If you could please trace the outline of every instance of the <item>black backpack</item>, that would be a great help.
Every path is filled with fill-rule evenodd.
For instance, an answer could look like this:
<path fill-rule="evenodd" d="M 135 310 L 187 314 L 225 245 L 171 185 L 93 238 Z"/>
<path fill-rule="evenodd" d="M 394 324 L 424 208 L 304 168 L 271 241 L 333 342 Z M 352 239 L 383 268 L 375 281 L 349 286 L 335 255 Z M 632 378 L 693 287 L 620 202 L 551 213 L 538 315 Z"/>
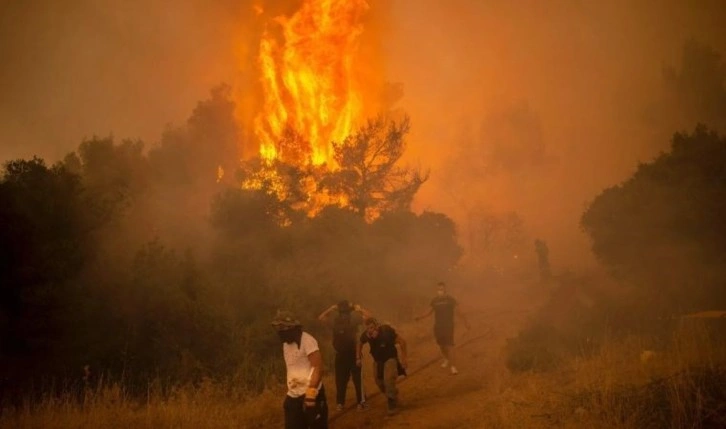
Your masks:
<path fill-rule="evenodd" d="M 351 319 L 351 313 L 340 313 L 335 319 L 333 323 L 333 346 L 336 352 L 343 352 L 355 350 L 357 331 L 357 327 Z"/>

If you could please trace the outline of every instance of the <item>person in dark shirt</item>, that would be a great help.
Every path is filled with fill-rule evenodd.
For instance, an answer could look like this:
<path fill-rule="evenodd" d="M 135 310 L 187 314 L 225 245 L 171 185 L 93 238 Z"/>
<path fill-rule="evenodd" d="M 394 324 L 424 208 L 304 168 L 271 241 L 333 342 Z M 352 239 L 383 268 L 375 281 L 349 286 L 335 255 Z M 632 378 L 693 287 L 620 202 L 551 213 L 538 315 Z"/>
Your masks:
<path fill-rule="evenodd" d="M 358 410 L 362 411 L 368 408 L 366 401 L 361 378 L 361 369 L 356 363 L 356 346 L 359 335 L 359 328 L 363 323 L 363 319 L 372 317 L 370 312 L 357 304 L 353 305 L 346 299 L 329 308 L 319 315 L 318 319 L 322 322 L 327 323 L 333 328 L 333 346 L 335 350 L 335 371 L 337 411 L 343 411 L 345 403 L 348 381 L 352 378 L 355 389 Z M 337 312 L 334 317 L 330 316 Z"/>
<path fill-rule="evenodd" d="M 392 415 L 397 411 L 398 403 L 398 391 L 396 383 L 399 373 L 399 363 L 403 370 L 407 367 L 406 348 L 406 342 L 392 327 L 386 324 L 380 324 L 375 318 L 368 318 L 365 322 L 366 329 L 360 337 L 357 347 L 357 365 L 361 366 L 362 352 L 362 346 L 367 343 L 374 361 L 374 374 L 376 383 L 379 388 L 387 397 L 388 414 Z M 399 354 L 396 346 L 400 347 L 400 356 Z"/>
<path fill-rule="evenodd" d="M 447 293 L 445 282 L 439 282 L 437 286 L 437 296 L 432 299 L 429 311 L 425 314 L 414 319 L 418 321 L 428 317 L 434 313 L 434 336 L 440 348 L 444 360 L 441 366 L 444 368 L 449 367 L 452 375 L 458 374 L 454 359 L 454 339 L 455 315 L 461 318 L 467 330 L 470 328 L 469 324 L 465 316 L 460 312 L 457 301 L 453 297 Z"/>

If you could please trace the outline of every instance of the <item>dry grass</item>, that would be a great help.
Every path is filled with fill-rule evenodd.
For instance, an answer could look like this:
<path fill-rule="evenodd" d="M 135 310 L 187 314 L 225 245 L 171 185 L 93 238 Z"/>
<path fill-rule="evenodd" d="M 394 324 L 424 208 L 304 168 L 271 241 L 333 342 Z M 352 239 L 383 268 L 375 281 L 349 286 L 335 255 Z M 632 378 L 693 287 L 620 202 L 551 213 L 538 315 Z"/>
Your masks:
<path fill-rule="evenodd" d="M 70 393 L 58 396 L 49 396 L 34 405 L 17 410 L 5 409 L 0 415 L 0 428 L 59 429 L 110 429 L 117 428 L 152 429 L 175 428 L 223 429 L 230 428 L 241 429 L 282 427 L 282 404 L 286 388 L 281 384 L 268 388 L 260 394 L 206 381 L 197 386 L 186 386 L 174 388 L 168 393 L 162 393 L 158 386 L 152 384 L 147 395 L 148 400 L 142 402 L 129 396 L 119 384 L 106 385 L 102 383 L 80 395 Z M 429 330 L 421 326 L 405 326 L 413 344 L 420 344 Z M 364 382 L 367 388 L 373 389 L 374 384 L 371 372 L 367 370 L 372 364 L 366 351 L 364 358 Z M 334 399 L 334 381 L 330 370 L 324 378 L 329 402 Z M 348 397 L 353 398 L 352 383 L 350 383 Z M 279 360 L 283 356 L 274 356 Z"/>
<path fill-rule="evenodd" d="M 726 345 L 723 328 L 709 329 L 703 322 L 689 321 L 683 324 L 666 343 L 642 336 L 609 342 L 594 356 L 572 360 L 552 372 L 511 374 L 506 370 L 504 353 L 495 351 L 502 349 L 505 335 L 472 344 L 461 352 L 462 367 L 483 369 L 480 373 L 459 376 L 454 383 L 437 372 L 438 366 L 407 381 L 404 390 L 416 412 L 410 414 L 411 419 L 426 417 L 426 427 L 497 428 L 697 428 L 726 427 Z M 264 428 L 281 426 L 283 386 L 274 387 L 258 395 L 207 382 L 195 387 L 178 388 L 165 395 L 152 392 L 148 401 L 140 402 L 129 398 L 118 385 L 100 386 L 87 392 L 80 400 L 71 396 L 47 398 L 32 409 L 28 408 L 0 416 L 0 428 L 150 428 Z M 413 364 L 436 351 L 425 349 L 424 327 L 405 327 L 415 351 Z M 335 421 L 336 428 L 358 427 Z M 388 427 L 396 423 L 382 422 L 380 427 Z M 327 377 L 325 386 L 333 386 L 332 381 Z M 329 388 L 329 400 L 334 392 Z"/>
<path fill-rule="evenodd" d="M 521 428 L 559 427 L 624 428 L 709 428 L 726 427 L 726 350 L 723 327 L 707 326 L 708 322 L 686 321 L 679 327 L 667 345 L 654 349 L 655 340 L 640 337 L 608 342 L 596 356 L 577 359 L 550 373 L 529 373 L 512 375 L 501 387 L 495 400 L 490 401 L 481 417 L 482 427 Z"/>
<path fill-rule="evenodd" d="M 223 387 L 206 381 L 199 386 L 176 388 L 166 395 L 151 393 L 147 401 L 142 402 L 129 398 L 118 384 L 108 386 L 100 385 L 93 389 L 88 389 L 80 400 L 75 396 L 67 395 L 46 398 L 35 406 L 14 411 L 6 410 L 0 418 L 0 428 L 41 428 L 45 429 L 62 428 L 139 428 L 251 428 L 272 427 L 279 424 L 280 412 L 269 412 L 281 408 L 283 391 L 268 390 L 258 395 Z"/>

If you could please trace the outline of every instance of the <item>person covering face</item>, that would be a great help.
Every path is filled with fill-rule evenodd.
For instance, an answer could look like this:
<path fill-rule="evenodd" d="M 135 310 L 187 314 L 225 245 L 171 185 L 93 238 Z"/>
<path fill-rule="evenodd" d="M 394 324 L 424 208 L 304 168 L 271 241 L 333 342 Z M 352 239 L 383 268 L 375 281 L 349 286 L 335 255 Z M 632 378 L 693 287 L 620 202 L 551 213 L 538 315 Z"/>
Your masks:
<path fill-rule="evenodd" d="M 282 349 L 286 367 L 287 392 L 283 405 L 285 421 L 285 429 L 328 429 L 328 407 L 322 380 L 322 359 L 318 344 L 314 337 L 303 330 L 302 323 L 289 311 L 279 311 L 272 323 L 282 344 Z"/>

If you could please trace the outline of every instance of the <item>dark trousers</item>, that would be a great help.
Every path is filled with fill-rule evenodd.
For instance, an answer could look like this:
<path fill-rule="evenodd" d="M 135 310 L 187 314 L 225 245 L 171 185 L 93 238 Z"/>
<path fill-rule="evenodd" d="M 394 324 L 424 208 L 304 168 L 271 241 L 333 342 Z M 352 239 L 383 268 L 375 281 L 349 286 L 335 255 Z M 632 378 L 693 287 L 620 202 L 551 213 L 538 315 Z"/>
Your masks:
<path fill-rule="evenodd" d="M 356 365 L 356 360 L 355 351 L 352 352 L 336 353 L 335 360 L 336 399 L 338 404 L 345 405 L 346 392 L 349 379 L 352 377 L 356 395 L 357 403 L 361 403 L 365 400 L 362 389 L 361 372 L 361 367 Z"/>
<path fill-rule="evenodd" d="M 328 408 L 324 389 L 322 386 L 316 398 L 316 402 L 314 407 L 305 407 L 304 402 L 304 396 L 296 398 L 286 396 L 283 406 L 285 418 L 285 429 L 328 429 Z"/>

